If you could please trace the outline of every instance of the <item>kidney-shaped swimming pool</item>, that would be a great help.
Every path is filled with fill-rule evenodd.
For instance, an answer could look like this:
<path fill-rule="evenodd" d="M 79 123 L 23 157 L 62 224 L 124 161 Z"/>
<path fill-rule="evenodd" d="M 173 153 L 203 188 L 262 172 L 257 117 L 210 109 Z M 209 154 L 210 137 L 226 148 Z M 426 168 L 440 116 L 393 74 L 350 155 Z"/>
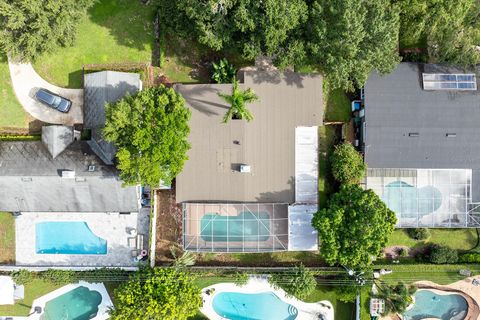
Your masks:
<path fill-rule="evenodd" d="M 298 310 L 290 304 L 283 301 L 272 292 L 267 292 L 251 294 L 232 292 L 220 292 L 213 299 L 213 308 L 219 316 L 232 320 L 293 320 L 297 318 Z"/>
<path fill-rule="evenodd" d="M 462 320 L 467 316 L 468 306 L 467 301 L 460 294 L 438 294 L 430 290 L 420 290 L 415 293 L 415 302 L 412 308 L 404 313 L 404 320 L 418 320 L 432 318 L 444 320 L 457 319 Z"/>

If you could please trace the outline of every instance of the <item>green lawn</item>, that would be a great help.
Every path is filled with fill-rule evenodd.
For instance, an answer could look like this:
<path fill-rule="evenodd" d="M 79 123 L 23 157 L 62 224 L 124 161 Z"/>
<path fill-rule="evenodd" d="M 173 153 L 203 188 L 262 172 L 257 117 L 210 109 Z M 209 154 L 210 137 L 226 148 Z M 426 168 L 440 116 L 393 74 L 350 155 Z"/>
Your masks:
<path fill-rule="evenodd" d="M 15 221 L 13 217 L 10 213 L 0 212 L 0 248 L 1 246 L 0 255 L 0 264 L 14 264 L 15 260 Z"/>
<path fill-rule="evenodd" d="M 271 253 L 231 253 L 227 254 L 205 253 L 197 255 L 197 265 L 228 265 L 257 267 L 264 266 L 290 266 L 302 263 L 308 266 L 315 266 L 322 265 L 322 259 L 314 252 L 275 252 Z"/>
<path fill-rule="evenodd" d="M 0 131 L 11 128 L 16 129 L 20 129 L 27 128 L 27 114 L 18 101 L 13 90 L 6 56 L 0 53 Z"/>
<path fill-rule="evenodd" d="M 101 0 L 92 8 L 88 11 L 88 15 L 79 22 L 75 44 L 71 47 L 57 48 L 50 53 L 44 54 L 35 61 L 34 66 L 37 72 L 48 81 L 61 86 L 73 88 L 80 88 L 82 84 L 82 64 L 137 62 L 150 62 L 152 57 L 152 48 L 154 40 L 153 27 L 154 6 L 144 6 L 141 1 L 121 0 Z"/>
<path fill-rule="evenodd" d="M 0 306 L 0 315 L 5 316 L 27 316 L 30 312 L 32 305 L 33 300 L 50 292 L 57 289 L 63 285 L 55 285 L 47 281 L 39 279 L 34 279 L 29 283 L 25 285 L 25 296 L 23 300 L 19 300 L 13 305 L 8 305 Z"/>
<path fill-rule="evenodd" d="M 431 233 L 431 237 L 425 241 L 416 241 L 408 236 L 405 230 L 401 229 L 396 229 L 390 238 L 388 246 L 407 246 L 411 248 L 420 248 L 432 243 L 443 245 L 458 250 L 470 250 L 476 245 L 477 239 L 477 234 L 475 229 L 429 229 Z"/>
<path fill-rule="evenodd" d="M 338 299 L 336 294 L 332 287 L 328 286 L 322 286 L 318 285 L 316 289 L 305 301 L 308 302 L 315 302 L 323 300 L 327 300 L 331 302 L 333 306 L 335 314 L 334 317 L 335 320 L 350 320 L 355 318 L 355 308 L 354 303 L 345 303 L 339 300 Z"/>
<path fill-rule="evenodd" d="M 480 274 L 480 267 L 477 265 L 444 265 L 422 264 L 402 264 L 398 265 L 394 264 L 376 264 L 374 267 L 378 269 L 384 268 L 394 270 L 391 274 L 382 276 L 381 279 L 391 283 L 396 283 L 399 281 L 403 281 L 407 283 L 423 280 L 432 281 L 439 284 L 449 284 L 466 278 L 458 273 L 462 269 L 469 269 L 476 275 Z"/>
<path fill-rule="evenodd" d="M 349 99 L 343 90 L 339 89 L 329 90 L 324 90 L 325 106 L 326 106 L 325 111 L 324 121 L 329 122 L 349 122 L 351 118 L 351 103 Z"/>

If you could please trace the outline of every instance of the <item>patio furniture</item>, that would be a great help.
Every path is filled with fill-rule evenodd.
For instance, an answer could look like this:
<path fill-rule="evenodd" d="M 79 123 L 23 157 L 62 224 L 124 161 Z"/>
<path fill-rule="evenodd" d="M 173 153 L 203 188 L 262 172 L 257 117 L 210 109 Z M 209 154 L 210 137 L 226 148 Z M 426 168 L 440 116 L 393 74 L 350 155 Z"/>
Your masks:
<path fill-rule="evenodd" d="M 134 258 L 138 256 L 138 250 L 134 249 L 135 250 L 131 250 L 131 257 Z"/>
<path fill-rule="evenodd" d="M 137 230 L 134 228 L 130 228 L 127 233 L 131 236 L 133 237 L 137 236 Z"/>
<path fill-rule="evenodd" d="M 145 250 L 141 250 L 140 255 L 140 256 L 144 257 L 148 255 L 148 251 L 144 249 Z"/>

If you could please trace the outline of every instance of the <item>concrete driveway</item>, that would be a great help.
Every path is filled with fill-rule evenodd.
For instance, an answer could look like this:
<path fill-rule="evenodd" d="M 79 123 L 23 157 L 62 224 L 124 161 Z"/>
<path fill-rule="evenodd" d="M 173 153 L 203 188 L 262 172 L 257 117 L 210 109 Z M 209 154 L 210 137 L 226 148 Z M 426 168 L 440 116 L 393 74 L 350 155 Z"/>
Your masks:
<path fill-rule="evenodd" d="M 33 117 L 43 122 L 54 124 L 60 124 L 71 125 L 83 123 L 83 89 L 68 89 L 55 86 L 47 82 L 37 74 L 30 63 L 18 63 L 14 62 L 9 59 L 9 67 L 14 91 L 20 103 L 27 112 Z M 68 113 L 62 113 L 40 103 L 34 99 L 35 92 L 41 88 L 46 89 L 72 101 L 72 106 Z"/>

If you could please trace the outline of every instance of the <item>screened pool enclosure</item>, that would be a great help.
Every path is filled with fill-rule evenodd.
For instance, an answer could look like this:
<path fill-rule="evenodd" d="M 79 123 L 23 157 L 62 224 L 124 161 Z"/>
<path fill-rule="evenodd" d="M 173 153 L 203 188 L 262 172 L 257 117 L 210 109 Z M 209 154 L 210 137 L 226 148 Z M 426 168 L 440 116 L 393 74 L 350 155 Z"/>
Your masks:
<path fill-rule="evenodd" d="M 468 169 L 385 169 L 368 169 L 366 181 L 366 187 L 373 190 L 397 216 L 397 228 L 425 227 L 450 228 L 480 227 L 480 204 L 472 203 L 472 170 Z"/>
<path fill-rule="evenodd" d="M 184 249 L 192 251 L 225 252 L 260 252 L 283 251 L 288 250 L 288 204 L 268 204 L 258 203 L 226 204 L 184 203 L 183 208 L 184 229 L 183 234 Z"/>

